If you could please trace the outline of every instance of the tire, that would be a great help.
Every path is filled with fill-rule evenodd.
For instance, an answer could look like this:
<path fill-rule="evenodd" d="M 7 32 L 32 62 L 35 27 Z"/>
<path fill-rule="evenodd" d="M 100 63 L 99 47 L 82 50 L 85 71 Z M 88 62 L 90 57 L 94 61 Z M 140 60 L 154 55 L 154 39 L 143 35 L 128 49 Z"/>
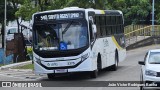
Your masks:
<path fill-rule="evenodd" d="M 93 78 L 97 78 L 99 70 L 101 70 L 101 59 L 100 55 L 98 55 L 97 62 L 97 70 L 95 70 L 90 73 L 90 77 Z"/>
<path fill-rule="evenodd" d="M 141 70 L 140 82 L 140 84 L 144 84 L 142 72 Z M 144 90 L 144 87 L 142 86 L 140 86 L 140 90 Z"/>
<path fill-rule="evenodd" d="M 55 77 L 55 75 L 53 74 L 47 74 L 49 80 L 50 79 L 54 79 Z"/>
<path fill-rule="evenodd" d="M 140 86 L 140 90 L 144 90 L 144 87 L 142 86 Z"/>
<path fill-rule="evenodd" d="M 98 70 L 95 70 L 91 72 L 90 75 L 91 78 L 97 78 L 98 74 Z"/>
<path fill-rule="evenodd" d="M 118 58 L 118 54 L 116 52 L 115 54 L 115 64 L 111 66 L 111 69 L 114 71 L 116 71 L 118 67 L 118 60 L 119 62 Z"/>

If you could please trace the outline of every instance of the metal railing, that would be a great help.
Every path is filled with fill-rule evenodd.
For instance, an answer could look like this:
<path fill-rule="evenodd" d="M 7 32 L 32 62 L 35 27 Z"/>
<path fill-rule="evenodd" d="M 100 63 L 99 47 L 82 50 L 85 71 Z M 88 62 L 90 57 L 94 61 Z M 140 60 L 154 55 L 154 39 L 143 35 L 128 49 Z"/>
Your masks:
<path fill-rule="evenodd" d="M 124 27 L 125 31 L 125 33 L 128 33 L 138 29 L 143 28 L 147 26 L 150 26 L 148 25 L 129 25 Z"/>
<path fill-rule="evenodd" d="M 140 26 L 135 28 L 137 29 L 133 29 L 136 27 L 133 28 L 133 26 L 129 26 L 125 27 L 125 34 L 126 42 L 126 46 L 128 46 L 132 44 L 142 40 L 148 38 L 152 36 L 160 36 L 160 25 L 154 25 L 154 30 L 152 30 L 152 25 L 144 25 L 146 26 L 142 25 L 144 26 L 140 25 L 142 26 L 138 25 Z"/>

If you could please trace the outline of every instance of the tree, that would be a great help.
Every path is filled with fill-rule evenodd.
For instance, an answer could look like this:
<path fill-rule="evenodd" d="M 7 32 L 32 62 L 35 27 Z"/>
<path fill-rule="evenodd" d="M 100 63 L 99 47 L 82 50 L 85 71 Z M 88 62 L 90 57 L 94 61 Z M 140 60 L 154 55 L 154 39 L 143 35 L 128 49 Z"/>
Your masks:
<path fill-rule="evenodd" d="M 22 3 L 23 5 L 23 1 L 21 0 L 9 0 L 7 1 L 11 3 L 14 10 L 14 13 L 18 10 L 18 8 Z M 16 22 L 17 20 L 18 32 L 20 32 L 20 22 L 18 17 L 15 17 Z M 14 16 L 15 16 L 16 15 L 14 15 Z"/>
<path fill-rule="evenodd" d="M 156 21 L 159 25 L 160 23 L 160 8 L 159 10 L 160 6 L 160 0 L 155 0 L 155 20 L 158 20 Z M 152 0 L 151 0 L 151 4 L 152 4 Z"/>
<path fill-rule="evenodd" d="M 83 8 L 88 8 L 101 9 L 106 9 L 107 0 L 79 0 L 77 3 L 77 0 L 68 0 L 68 2 L 66 6 L 70 7 L 73 6 L 77 6 Z"/>
<path fill-rule="evenodd" d="M 39 11 L 43 11 L 47 10 L 51 8 L 52 0 L 24 0 L 24 2 L 15 14 L 17 18 L 18 17 L 21 17 L 23 19 L 21 20 L 26 20 L 27 21 L 31 20 L 32 16 L 32 14 L 38 12 Z"/>
<path fill-rule="evenodd" d="M 116 10 L 121 10 L 124 14 L 125 21 L 128 23 L 129 20 L 130 24 L 134 24 L 139 23 L 140 20 L 144 20 L 147 21 L 149 17 L 151 10 L 151 5 L 150 0 L 24 0 L 24 3 L 19 9 L 16 13 L 17 18 L 18 17 L 22 17 L 25 20 L 30 20 L 33 13 L 41 11 L 49 10 L 60 9 L 66 7 L 70 7 L 77 6 L 81 8 L 86 8 L 103 9 L 101 10 L 106 9 L 111 10 L 109 9 Z M 160 15 L 159 13 L 157 16 L 158 18 Z M 159 7 L 158 3 L 157 6 L 158 7 Z M 159 2 L 160 4 L 160 1 L 158 1 Z M 159 20 L 160 22 L 160 17 Z M 159 11 L 158 9 L 157 11 Z"/>
<path fill-rule="evenodd" d="M 31 19 L 33 13 L 37 12 L 37 10 L 38 12 L 40 8 L 38 7 L 40 6 L 34 6 L 34 3 L 31 3 L 31 0 L 24 0 L 23 6 L 22 4 L 21 6 L 18 10 L 18 12 L 17 10 L 15 14 L 17 18 L 18 17 L 21 17 L 22 20 L 27 20 L 27 21 Z"/>
<path fill-rule="evenodd" d="M 111 4 L 112 8 L 112 9 L 121 10 L 123 12 L 125 21 L 128 25 L 128 23 L 133 24 L 140 23 L 140 21 L 146 20 L 144 21 L 148 20 L 147 17 L 150 13 L 151 9 L 151 5 L 149 0 L 115 0 L 113 1 L 108 2 Z"/>
<path fill-rule="evenodd" d="M 24 0 L 24 2 L 16 13 L 15 15 L 18 17 L 20 17 L 24 20 L 30 20 L 32 16 L 33 13 L 41 11 L 49 10 L 60 9 L 66 7 L 77 6 L 83 8 L 89 8 L 104 9 L 106 8 L 106 5 L 107 1 L 105 0 L 79 0 L 77 3 L 77 0 Z"/>
<path fill-rule="evenodd" d="M 1 7 L 0 12 L 0 23 L 2 27 L 1 29 L 2 39 L 2 47 L 4 47 L 4 42 L 3 44 L 4 40 L 4 13 L 5 7 L 4 9 L 5 5 L 4 1 L 0 0 L 0 9 Z M 11 2 L 7 2 L 7 23 L 9 21 L 13 21 L 15 19 L 15 15 L 14 15 L 16 10 L 14 8 Z"/>

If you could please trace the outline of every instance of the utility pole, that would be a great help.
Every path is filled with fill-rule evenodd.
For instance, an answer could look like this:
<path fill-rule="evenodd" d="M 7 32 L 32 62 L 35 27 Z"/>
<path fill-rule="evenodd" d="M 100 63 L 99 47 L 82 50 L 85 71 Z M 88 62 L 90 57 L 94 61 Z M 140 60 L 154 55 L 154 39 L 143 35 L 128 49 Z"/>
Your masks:
<path fill-rule="evenodd" d="M 153 36 L 155 32 L 154 27 L 154 11 L 155 9 L 154 8 L 155 4 L 155 0 L 153 0 L 152 3 L 152 36 Z"/>
<path fill-rule="evenodd" d="M 7 12 L 6 14 L 7 10 L 7 1 L 5 0 L 5 4 L 4 17 L 4 43 L 3 41 L 4 45 L 4 50 L 3 63 L 5 66 L 6 58 L 6 22 L 7 18 L 6 20 Z"/>

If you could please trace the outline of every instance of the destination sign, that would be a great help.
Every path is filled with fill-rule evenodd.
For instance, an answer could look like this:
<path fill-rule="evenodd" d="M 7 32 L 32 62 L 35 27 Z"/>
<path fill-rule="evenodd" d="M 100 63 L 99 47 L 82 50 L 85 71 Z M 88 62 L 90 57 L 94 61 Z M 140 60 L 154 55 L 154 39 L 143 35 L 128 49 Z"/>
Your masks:
<path fill-rule="evenodd" d="M 72 19 L 79 19 L 83 18 L 83 13 L 81 12 L 73 12 L 75 13 L 72 12 L 70 13 L 60 13 L 52 14 L 54 13 L 49 14 L 51 13 L 44 14 L 40 14 L 36 16 L 36 20 L 40 21 L 53 20 L 59 20 Z"/>

